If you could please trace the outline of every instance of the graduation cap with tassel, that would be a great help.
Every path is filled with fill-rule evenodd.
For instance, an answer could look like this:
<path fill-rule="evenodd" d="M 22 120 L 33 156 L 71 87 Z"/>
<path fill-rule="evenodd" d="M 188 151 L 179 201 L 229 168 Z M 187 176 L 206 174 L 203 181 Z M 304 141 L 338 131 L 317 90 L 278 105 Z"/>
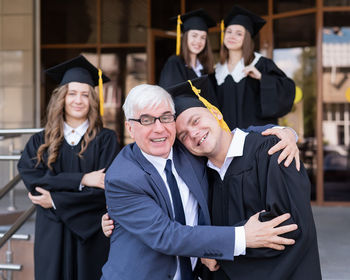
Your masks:
<path fill-rule="evenodd" d="M 228 126 L 224 120 L 222 114 L 219 109 L 209 102 L 208 99 L 210 99 L 209 84 L 208 76 L 204 74 L 204 76 L 175 85 L 166 89 L 172 96 L 174 101 L 175 107 L 176 116 L 178 116 L 187 109 L 195 107 L 203 107 L 208 109 L 217 121 L 221 128 L 226 131 L 230 133 L 231 132 Z"/>
<path fill-rule="evenodd" d="M 101 69 L 98 69 L 87 60 L 83 55 L 79 55 L 79 56 L 64 62 L 60 64 L 45 70 L 46 74 L 49 76 L 61 86 L 67 84 L 71 82 L 75 82 L 84 83 L 91 85 L 92 87 L 99 86 L 100 112 L 101 116 L 103 116 L 103 106 L 104 102 L 103 97 L 103 82 L 108 82 L 111 80 L 102 73 Z"/>
<path fill-rule="evenodd" d="M 192 11 L 176 17 L 171 18 L 171 20 L 176 20 L 177 24 L 177 28 L 176 49 L 176 55 L 180 55 L 181 39 L 181 31 L 185 32 L 189 30 L 197 30 L 204 31 L 208 32 L 208 29 L 211 27 L 216 26 L 216 22 L 202 9 L 197 9 L 199 10 Z"/>
<path fill-rule="evenodd" d="M 223 44 L 224 32 L 226 26 L 238 24 L 236 25 L 241 25 L 246 28 L 251 35 L 251 37 L 254 37 L 260 30 L 265 24 L 266 22 L 264 19 L 257 15 L 239 6 L 234 6 L 230 12 L 220 24 L 221 34 L 221 45 Z"/>

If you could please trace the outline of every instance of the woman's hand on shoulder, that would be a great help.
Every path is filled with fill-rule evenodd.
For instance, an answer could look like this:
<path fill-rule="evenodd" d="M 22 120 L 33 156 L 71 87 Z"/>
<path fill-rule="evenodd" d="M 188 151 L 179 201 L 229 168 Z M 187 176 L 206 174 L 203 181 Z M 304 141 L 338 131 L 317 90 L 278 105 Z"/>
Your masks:
<path fill-rule="evenodd" d="M 246 75 L 258 80 L 261 80 L 261 75 L 262 77 L 261 73 L 255 66 L 251 65 L 246 67 L 243 69 L 243 71 Z"/>

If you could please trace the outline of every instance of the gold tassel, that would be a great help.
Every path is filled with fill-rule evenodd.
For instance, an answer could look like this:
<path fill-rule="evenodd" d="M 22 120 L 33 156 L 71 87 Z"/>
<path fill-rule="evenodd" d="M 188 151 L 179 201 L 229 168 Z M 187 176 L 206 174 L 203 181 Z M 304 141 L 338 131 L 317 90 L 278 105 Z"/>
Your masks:
<path fill-rule="evenodd" d="M 193 92 L 196 94 L 199 99 L 206 107 L 211 113 L 217 121 L 219 125 L 223 130 L 228 132 L 231 133 L 231 131 L 226 123 L 223 118 L 222 114 L 218 108 L 211 104 L 211 103 L 201 96 L 200 97 L 200 92 L 201 90 L 193 86 L 191 81 L 189 80 L 188 80 Z M 221 117 L 220 121 L 219 119 L 214 113 L 214 110 L 218 115 L 222 116 Z"/>
<path fill-rule="evenodd" d="M 224 37 L 224 28 L 225 28 L 224 24 L 224 20 L 221 20 L 220 26 L 221 32 L 221 45 L 223 45 Z"/>
<path fill-rule="evenodd" d="M 100 115 L 103 116 L 104 114 L 104 110 L 103 105 L 104 105 L 103 88 L 103 84 L 102 73 L 101 69 L 98 69 L 98 73 L 99 79 L 98 83 L 99 85 L 99 91 L 100 107 Z"/>
<path fill-rule="evenodd" d="M 176 46 L 176 55 L 178 56 L 180 55 L 181 41 L 181 26 L 182 22 L 181 19 L 181 15 L 178 15 L 177 20 L 177 29 Z"/>

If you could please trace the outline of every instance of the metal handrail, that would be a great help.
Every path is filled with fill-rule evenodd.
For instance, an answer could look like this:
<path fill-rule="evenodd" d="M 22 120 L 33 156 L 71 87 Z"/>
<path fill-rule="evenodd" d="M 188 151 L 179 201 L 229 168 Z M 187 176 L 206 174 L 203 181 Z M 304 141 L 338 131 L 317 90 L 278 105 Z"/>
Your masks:
<path fill-rule="evenodd" d="M 14 234 L 11 238 L 11 239 L 16 240 L 28 240 L 30 239 L 30 235 L 28 234 Z M 0 237 L 1 239 L 4 235 L 4 233 L 0 233 Z"/>
<path fill-rule="evenodd" d="M 19 160 L 21 156 L 19 155 L 0 155 L 0 161 L 6 161 L 15 160 Z"/>
<path fill-rule="evenodd" d="M 4 196 L 18 184 L 21 180 L 21 178 L 19 174 L 17 174 L 14 178 L 3 187 L 0 191 L 0 199 Z"/>
<path fill-rule="evenodd" d="M 29 218 L 35 211 L 37 206 L 33 205 L 23 213 L 15 222 L 11 227 L 4 235 L 4 236 L 0 238 L 0 248 L 4 245 L 6 241 L 10 239 L 12 235 L 14 235 L 17 231 Z"/>
<path fill-rule="evenodd" d="M 19 271 L 22 269 L 22 265 L 16 264 L 0 264 L 0 270 L 4 270 Z"/>
<path fill-rule="evenodd" d="M 39 132 L 43 130 L 43 128 L 29 128 L 27 129 L 0 129 L 0 136 L 13 136 L 11 137 L 18 136 L 24 134 L 33 134 Z"/>

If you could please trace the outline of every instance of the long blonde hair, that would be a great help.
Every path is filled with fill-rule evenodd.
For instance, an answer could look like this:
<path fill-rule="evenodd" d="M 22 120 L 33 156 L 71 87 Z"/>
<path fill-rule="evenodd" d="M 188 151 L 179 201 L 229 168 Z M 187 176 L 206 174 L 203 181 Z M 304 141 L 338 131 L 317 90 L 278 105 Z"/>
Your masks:
<path fill-rule="evenodd" d="M 68 83 L 55 89 L 53 92 L 47 108 L 47 119 L 44 132 L 45 134 L 45 142 L 38 148 L 37 155 L 37 166 L 41 161 L 44 162 L 44 155 L 47 151 L 47 165 L 52 171 L 52 165 L 57 159 L 60 148 L 63 142 L 64 136 L 65 106 L 65 98 L 68 91 Z M 99 113 L 99 98 L 92 87 L 89 85 L 89 111 L 87 117 L 89 122 L 89 126 L 81 142 L 81 149 L 78 155 L 81 158 L 89 143 L 94 139 L 96 135 L 103 127 L 102 119 Z"/>

